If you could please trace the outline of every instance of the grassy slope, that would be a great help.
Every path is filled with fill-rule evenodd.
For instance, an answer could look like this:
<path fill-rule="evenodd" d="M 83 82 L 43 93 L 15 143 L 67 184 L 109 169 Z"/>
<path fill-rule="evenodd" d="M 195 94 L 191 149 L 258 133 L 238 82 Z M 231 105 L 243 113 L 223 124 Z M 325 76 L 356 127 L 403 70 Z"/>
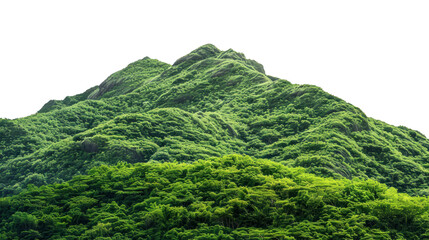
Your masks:
<path fill-rule="evenodd" d="M 288 166 L 301 166 L 318 175 L 338 178 L 369 177 L 412 194 L 427 194 L 429 147 L 429 140 L 418 132 L 402 127 L 395 127 L 367 117 L 357 108 L 325 92 L 316 86 L 292 84 L 284 80 L 265 75 L 262 65 L 231 50 L 222 52 L 212 45 L 205 45 L 178 60 L 171 66 L 156 60 L 145 58 L 112 75 L 96 89 L 67 99 L 52 107 L 44 107 L 43 113 L 16 120 L 0 120 L 0 132 L 9 138 L 1 141 L 0 186 L 3 194 L 19 192 L 29 183 L 39 185 L 66 180 L 77 174 L 85 173 L 90 167 L 104 163 L 115 163 L 120 160 L 131 162 L 162 161 L 193 161 L 200 158 L 232 153 L 240 153 L 281 162 Z"/>

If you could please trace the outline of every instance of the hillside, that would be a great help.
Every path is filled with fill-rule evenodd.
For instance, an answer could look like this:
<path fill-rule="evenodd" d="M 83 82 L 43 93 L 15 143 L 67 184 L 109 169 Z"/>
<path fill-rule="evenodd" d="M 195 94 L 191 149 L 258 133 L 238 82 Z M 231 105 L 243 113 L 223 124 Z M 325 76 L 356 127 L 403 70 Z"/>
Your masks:
<path fill-rule="evenodd" d="M 142 216 L 153 210 L 155 215 L 171 207 L 175 210 L 192 212 L 191 203 L 170 203 L 164 198 L 169 190 L 153 189 L 140 196 L 126 195 L 126 189 L 134 186 L 128 173 L 143 169 L 182 169 L 183 173 L 179 178 L 160 177 L 168 179 L 167 187 L 187 181 L 189 168 L 235 159 L 253 165 L 255 177 L 266 179 L 256 185 L 236 179 L 225 179 L 221 189 L 190 193 L 201 207 L 208 207 L 204 196 L 213 192 L 223 196 L 212 204 L 206 214 L 215 215 L 231 201 L 241 206 L 246 213 L 239 221 L 234 214 L 228 218 L 196 217 L 193 223 L 185 222 L 169 225 L 173 215 L 165 218 L 166 226 L 159 228 L 147 225 L 145 234 L 154 234 L 154 239 L 191 239 L 200 234 L 217 234 L 239 239 L 243 237 L 256 238 L 257 233 L 272 239 L 287 235 L 299 239 L 323 238 L 344 231 L 353 239 L 384 239 L 405 237 L 414 239 L 425 235 L 428 213 L 426 196 L 429 195 L 429 140 L 419 132 L 405 127 L 396 127 L 368 117 L 358 108 L 312 85 L 298 85 L 266 74 L 262 65 L 233 50 L 221 51 L 209 43 L 180 58 L 172 65 L 146 57 L 131 64 L 110 76 L 98 86 L 94 86 L 83 93 L 46 103 L 37 114 L 14 120 L 0 119 L 0 189 L 2 209 L 1 236 L 32 239 L 59 236 L 66 234 L 93 239 L 95 232 L 110 229 L 108 234 L 100 233 L 100 237 L 131 236 L 138 221 L 150 221 Z M 322 202 L 322 212 L 299 212 L 296 208 L 312 205 L 297 197 L 298 191 L 290 195 L 275 191 L 276 179 L 284 184 L 297 181 L 299 188 Z M 96 213 L 115 203 L 124 212 L 116 217 L 122 223 L 132 220 L 120 231 L 110 220 L 103 221 Z M 68 199 L 92 202 L 80 208 L 84 221 L 68 212 L 64 216 L 59 209 L 69 210 Z M 272 199 L 274 205 L 262 206 L 252 202 L 242 203 L 254 197 L 253 191 L 266 191 L 265 199 Z M 254 189 L 237 197 L 224 197 L 230 184 Z M 85 186 L 80 191 L 67 193 L 62 190 L 76 184 Z M 283 173 L 262 171 L 268 163 Z M 196 186 L 205 184 L 203 178 L 188 179 Z M 15 226 L 12 222 L 22 217 L 31 222 Z M 332 219 L 336 219 L 331 232 L 322 231 Z M 325 196 L 318 188 L 331 192 L 338 191 L 339 195 Z M 264 216 L 268 221 L 260 226 L 253 220 Z M 103 185 L 108 177 L 113 184 L 108 192 Z M 139 212 L 132 206 L 149 200 Z M 116 170 L 126 175 L 110 179 Z M 404 219 L 397 217 L 408 211 L 413 215 Z M 352 185 L 358 188 L 359 194 L 345 188 Z M 279 209 L 287 209 L 288 216 L 280 216 Z M 239 156 L 221 157 L 230 154 L 248 155 L 253 158 Z M 295 227 L 308 229 L 299 235 Z M 338 214 L 323 212 L 333 207 Z M 301 176 L 314 180 L 301 183 Z M 292 197 L 295 210 L 289 210 Z M 353 225 L 362 230 L 347 230 Z M 34 194 L 37 199 L 33 206 L 31 198 Z M 400 219 L 393 221 L 389 220 L 393 215 Z M 48 217 L 49 209 L 57 209 Z M 339 193 L 350 191 L 352 196 Z M 289 221 L 297 223 L 288 228 Z M 147 182 L 145 176 L 141 179 L 136 181 Z M 18 235 L 23 231 L 31 235 Z M 367 207 L 356 207 L 368 203 Z"/>
<path fill-rule="evenodd" d="M 265 75 L 262 65 L 231 50 L 222 52 L 212 45 L 205 45 L 176 61 L 173 66 L 148 58 L 140 60 L 113 74 L 100 85 L 78 95 L 47 103 L 38 114 L 15 120 L 1 120 L 0 131 L 4 136 L 1 143 L 0 188 L 3 194 L 21 191 L 29 182 L 37 185 L 71 179 L 72 175 L 85 173 L 89 168 L 103 162 L 114 163 L 120 160 L 130 162 L 144 162 L 155 159 L 164 153 L 166 161 L 192 161 L 205 157 L 236 153 L 270 159 L 294 167 L 301 166 L 318 175 L 339 178 L 368 177 L 397 188 L 402 192 L 414 194 L 426 194 L 428 178 L 429 142 L 421 133 L 402 127 L 395 127 L 368 117 L 357 108 L 315 86 L 307 85 L 296 85 L 284 80 Z M 128 120 L 119 125 L 114 122 L 128 117 L 133 118 L 152 118 L 148 112 L 154 110 L 163 112 L 153 124 L 157 125 L 158 133 L 147 133 L 144 120 Z M 97 151 L 89 152 L 83 145 L 88 144 L 95 135 L 100 142 Z M 183 119 L 193 118 L 186 129 L 180 129 Z M 128 134 L 135 128 L 138 124 L 140 133 Z M 174 112 L 176 116 L 171 119 L 167 115 Z M 205 125 L 197 124 L 199 120 L 206 121 Z M 205 139 L 199 139 L 202 133 L 206 134 Z"/>

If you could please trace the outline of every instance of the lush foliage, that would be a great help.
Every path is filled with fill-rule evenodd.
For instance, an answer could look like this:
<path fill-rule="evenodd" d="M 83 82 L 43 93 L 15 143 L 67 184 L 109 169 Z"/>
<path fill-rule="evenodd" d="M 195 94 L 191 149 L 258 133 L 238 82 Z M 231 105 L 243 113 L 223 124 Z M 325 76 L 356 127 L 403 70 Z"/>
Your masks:
<path fill-rule="evenodd" d="M 271 161 L 254 159 L 237 155 L 198 161 L 191 164 L 165 163 L 149 163 L 130 165 L 121 162 L 115 166 L 102 166 L 92 169 L 87 176 L 78 176 L 69 182 L 36 188 L 31 185 L 27 191 L 13 197 L 0 199 L 2 220 L 0 225 L 1 239 L 171 239 L 404 239 L 424 239 L 429 236 L 429 202 L 427 198 L 409 196 L 372 180 L 355 180 L 321 178 L 304 172 L 303 168 L 289 168 Z"/>
<path fill-rule="evenodd" d="M 315 86 L 292 84 L 285 80 L 266 75 L 262 65 L 232 50 L 221 51 L 212 45 L 204 45 L 176 61 L 172 66 L 146 57 L 109 76 L 104 82 L 80 94 L 48 102 L 37 114 L 16 120 L 0 119 L 0 196 L 6 197 L 1 202 L 3 238 L 35 239 L 67 235 L 92 239 L 96 236 L 108 236 L 116 239 L 137 238 L 147 233 L 154 238 L 175 238 L 190 239 L 199 236 L 207 240 L 213 235 L 221 239 L 238 238 L 281 238 L 294 237 L 298 239 L 331 238 L 371 239 L 396 238 L 423 238 L 427 220 L 427 198 L 411 198 L 386 187 L 396 187 L 399 192 L 423 196 L 429 195 L 429 140 L 419 132 L 403 127 L 396 127 L 368 117 L 359 109 Z M 231 159 L 255 166 L 255 179 L 228 175 L 229 167 L 221 169 Z M 135 178 L 127 173 L 149 169 L 157 174 L 156 184 L 142 192 L 141 186 L 132 184 Z M 224 180 L 214 176 L 193 176 L 188 170 L 209 163 L 208 169 L 225 170 Z M 234 153 L 267 159 L 278 163 L 232 157 L 189 164 L 200 160 Z M 266 182 L 278 179 L 300 189 L 286 194 Z M 182 175 L 171 179 L 158 169 L 183 169 Z M 104 219 L 116 213 L 117 220 L 127 226 L 118 229 L 116 223 Z M 179 185 L 187 189 L 183 195 L 170 188 Z M 153 181 L 137 174 L 142 186 Z M 207 181 L 215 181 L 208 184 L 208 193 L 198 189 Z M 281 172 L 263 172 L 267 164 Z M 163 224 L 154 224 L 153 219 L 164 216 Z M 294 167 L 302 167 L 315 176 L 303 173 Z M 71 204 L 75 201 L 85 206 L 74 208 Z M 74 176 L 86 174 L 93 168 L 89 177 L 80 176 L 71 180 Z M 180 204 L 174 201 L 187 198 L 189 192 L 190 198 Z M 134 192 L 128 189 L 128 185 L 137 187 Z M 301 177 L 312 179 L 301 183 Z M 118 210 L 111 212 L 106 205 Z M 31 200 L 31 193 L 38 197 Z M 20 196 L 8 197 L 23 192 Z"/>

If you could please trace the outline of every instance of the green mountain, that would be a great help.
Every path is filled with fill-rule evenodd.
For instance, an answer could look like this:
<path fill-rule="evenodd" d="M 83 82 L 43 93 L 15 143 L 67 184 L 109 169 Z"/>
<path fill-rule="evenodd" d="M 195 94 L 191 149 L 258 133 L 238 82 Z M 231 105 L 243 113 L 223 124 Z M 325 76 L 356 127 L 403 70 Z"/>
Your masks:
<path fill-rule="evenodd" d="M 221 51 L 209 43 L 189 53 L 171 65 L 146 57 L 109 76 L 103 83 L 77 95 L 47 102 L 37 114 L 16 120 L 0 119 L 0 209 L 1 213 L 0 239 L 176 239 L 327 239 L 422 239 L 429 234 L 429 205 L 425 196 L 429 194 L 429 140 L 419 132 L 403 127 L 396 127 L 368 117 L 358 108 L 311 85 L 298 85 L 266 74 L 262 65 L 233 50 Z"/>

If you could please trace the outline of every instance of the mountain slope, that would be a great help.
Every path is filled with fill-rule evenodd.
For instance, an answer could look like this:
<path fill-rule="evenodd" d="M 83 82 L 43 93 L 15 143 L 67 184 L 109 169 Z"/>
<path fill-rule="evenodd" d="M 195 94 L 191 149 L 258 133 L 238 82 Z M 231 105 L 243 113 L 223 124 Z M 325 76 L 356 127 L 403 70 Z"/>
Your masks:
<path fill-rule="evenodd" d="M 125 68 L 115 73 L 110 76 L 98 86 L 89 89 L 83 93 L 74 96 L 66 97 L 63 101 L 53 100 L 48 102 L 37 112 L 43 113 L 68 106 L 70 106 L 82 101 L 89 99 L 99 99 L 112 97 L 122 95 L 131 92 L 146 81 L 161 73 L 169 67 L 169 65 L 165 63 L 146 57 L 130 64 Z"/>
<path fill-rule="evenodd" d="M 77 174 L 85 174 L 91 167 L 106 163 L 113 164 L 119 161 L 136 162 L 159 161 L 194 161 L 200 158 L 237 153 L 273 160 L 292 167 L 305 167 L 308 172 L 322 176 L 338 178 L 371 178 L 408 193 L 424 195 L 428 194 L 429 140 L 419 133 L 404 127 L 395 127 L 368 117 L 359 109 L 315 86 L 294 84 L 265 74 L 262 65 L 232 50 L 221 51 L 212 45 L 204 45 L 178 60 L 171 66 L 156 60 L 145 58 L 112 75 L 98 87 L 90 89 L 83 94 L 67 98 L 54 104 L 46 104 L 39 114 L 16 120 L 0 120 L 0 133 L 6 136 L 0 143 L 0 172 L 0 189 L 3 196 L 19 192 L 29 184 L 40 185 L 67 180 Z"/>

